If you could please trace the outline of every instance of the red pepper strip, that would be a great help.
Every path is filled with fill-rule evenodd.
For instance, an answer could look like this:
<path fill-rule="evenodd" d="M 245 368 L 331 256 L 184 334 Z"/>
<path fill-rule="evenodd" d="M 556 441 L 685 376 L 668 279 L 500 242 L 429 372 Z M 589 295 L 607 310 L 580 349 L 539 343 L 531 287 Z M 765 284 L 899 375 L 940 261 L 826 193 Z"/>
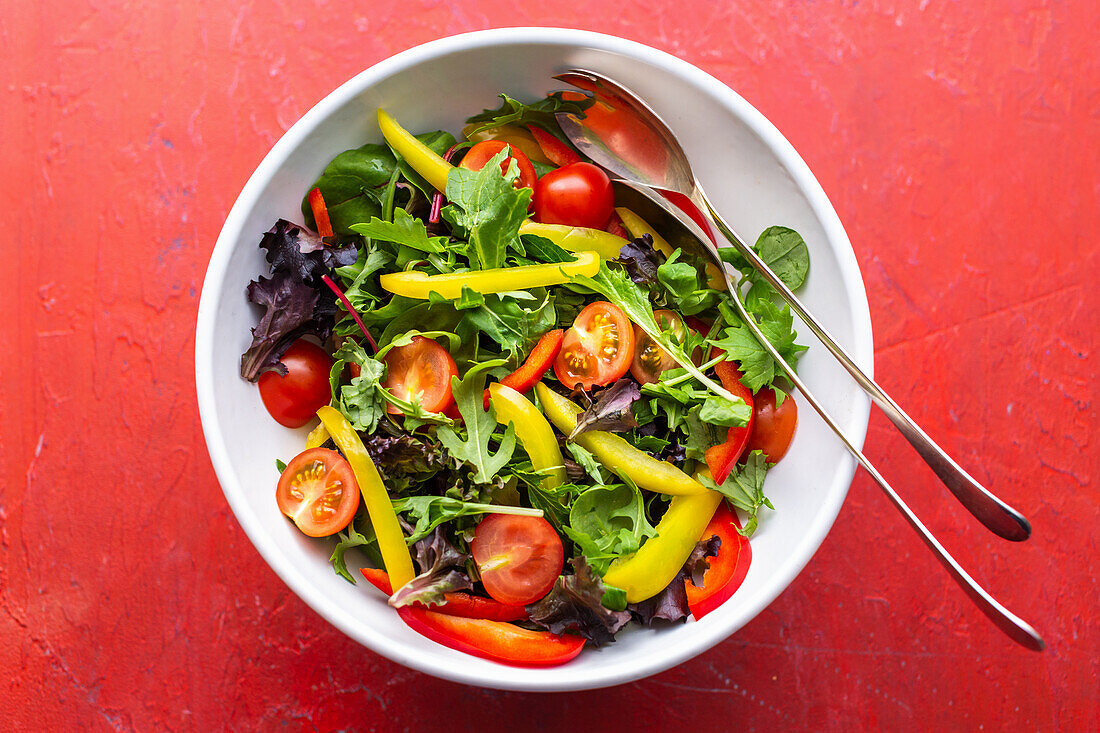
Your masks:
<path fill-rule="evenodd" d="M 409 627 L 434 641 L 450 648 L 476 656 L 516 666 L 542 667 L 562 664 L 578 656 L 585 643 L 584 638 L 576 635 L 559 635 L 544 631 L 532 631 L 507 623 L 497 621 L 456 617 L 408 606 L 398 609 L 398 613 Z"/>
<path fill-rule="evenodd" d="M 333 231 L 325 202 L 319 188 L 315 187 L 308 192 L 308 201 L 314 215 L 316 230 L 320 236 L 325 237 L 333 236 Z"/>
<path fill-rule="evenodd" d="M 557 166 L 562 167 L 577 162 L 581 162 L 582 158 L 567 145 L 552 134 L 534 125 L 530 125 L 526 126 L 547 158 Z"/>
<path fill-rule="evenodd" d="M 463 592 L 456 592 L 443 595 L 446 601 L 444 605 L 433 607 L 434 611 L 448 615 L 469 618 L 502 621 L 513 621 L 529 618 L 524 606 L 504 604 L 494 600 L 471 595 Z M 363 568 L 362 572 L 367 581 L 387 595 L 392 595 L 392 588 L 388 575 L 384 570 Z"/>
<path fill-rule="evenodd" d="M 513 389 L 523 394 L 529 391 L 534 385 L 538 383 L 553 364 L 561 349 L 565 332 L 561 329 L 555 329 L 542 335 L 526 360 L 518 369 L 501 379 L 500 383 Z M 489 410 L 489 389 L 484 391 L 484 409 Z"/>
<path fill-rule="evenodd" d="M 617 213 L 613 213 L 611 219 L 605 229 L 609 233 L 623 238 L 630 241 L 633 238 L 625 227 L 621 219 Z"/>
<path fill-rule="evenodd" d="M 705 451 L 705 460 L 715 481 L 720 484 L 726 479 L 743 452 L 751 435 L 755 415 L 753 397 L 751 391 L 741 383 L 742 374 L 732 361 L 722 361 L 715 366 L 716 373 L 725 389 L 744 400 L 750 409 L 750 416 L 746 427 L 729 427 L 726 441 L 710 448 Z M 711 358 L 717 356 L 717 349 L 712 349 Z"/>
<path fill-rule="evenodd" d="M 736 516 L 723 500 L 701 537 L 704 541 L 717 534 L 721 541 L 721 547 L 716 557 L 708 559 L 709 567 L 704 575 L 702 587 L 696 587 L 689 578 L 685 580 L 688 603 L 693 616 L 698 620 L 715 609 L 731 597 L 744 580 L 751 562 L 751 550 L 749 541 L 736 530 L 742 525 Z"/>
<path fill-rule="evenodd" d="M 710 224 L 693 202 L 687 197 L 681 193 L 657 189 L 657 191 L 669 201 L 682 210 L 694 221 L 711 240 L 715 245 L 717 243 Z"/>

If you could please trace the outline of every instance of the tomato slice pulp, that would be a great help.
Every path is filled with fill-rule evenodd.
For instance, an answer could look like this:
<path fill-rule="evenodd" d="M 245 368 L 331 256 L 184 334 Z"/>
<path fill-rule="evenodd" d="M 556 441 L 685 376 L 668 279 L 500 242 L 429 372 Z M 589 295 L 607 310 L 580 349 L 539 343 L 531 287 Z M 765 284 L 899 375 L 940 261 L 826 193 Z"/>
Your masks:
<path fill-rule="evenodd" d="M 634 353 L 630 367 L 630 372 L 641 385 L 657 382 L 663 372 L 677 366 L 675 360 L 635 323 L 634 327 Z M 676 312 L 665 309 L 654 310 L 654 316 L 658 325 L 663 331 L 672 330 L 674 338 L 682 341 L 686 334 L 684 322 Z"/>
<path fill-rule="evenodd" d="M 596 385 L 608 384 L 624 376 L 634 357 L 634 331 L 631 322 L 618 306 L 604 301 L 598 301 L 583 308 L 564 337 L 561 350 L 554 363 L 555 375 L 570 390 L 580 386 L 587 390 Z"/>
<path fill-rule="evenodd" d="M 449 353 L 435 341 L 419 335 L 413 337 L 411 343 L 391 349 L 384 357 L 388 372 L 382 385 L 395 396 L 403 400 L 418 401 L 427 411 L 442 412 L 454 403 L 451 380 L 457 373 L 456 363 Z M 394 405 L 388 403 L 387 412 L 391 414 L 401 414 L 401 410 Z"/>
<path fill-rule="evenodd" d="M 488 515 L 478 524 L 470 548 L 487 593 L 495 600 L 507 605 L 526 605 L 540 599 L 551 590 L 563 567 L 563 548 L 560 538 L 549 523 L 541 517 L 522 516 L 493 513 Z"/>
<path fill-rule="evenodd" d="M 313 448 L 298 454 L 282 472 L 276 490 L 276 499 L 280 510 L 295 523 L 304 534 L 313 537 L 329 536 L 346 528 L 354 516 L 359 504 L 360 491 L 351 467 L 339 453 L 325 448 Z"/>

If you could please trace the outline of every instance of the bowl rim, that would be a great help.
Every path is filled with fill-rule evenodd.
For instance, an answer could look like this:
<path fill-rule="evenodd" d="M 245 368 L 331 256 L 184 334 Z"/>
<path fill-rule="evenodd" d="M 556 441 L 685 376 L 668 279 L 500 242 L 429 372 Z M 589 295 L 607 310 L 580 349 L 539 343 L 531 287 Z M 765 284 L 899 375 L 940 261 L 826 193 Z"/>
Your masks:
<path fill-rule="evenodd" d="M 500 673 L 491 679 L 465 670 L 461 665 L 442 664 L 389 637 L 366 628 L 346 609 L 312 601 L 308 579 L 299 566 L 281 560 L 275 542 L 267 536 L 257 515 L 249 508 L 244 492 L 232 468 L 214 402 L 214 323 L 235 242 L 241 237 L 244 221 L 266 184 L 303 140 L 327 117 L 376 82 L 426 61 L 468 49 L 529 43 L 542 45 L 583 46 L 636 58 L 694 83 L 730 108 L 776 156 L 806 198 L 835 255 L 843 289 L 852 306 L 853 332 L 849 353 L 873 377 L 873 338 L 868 301 L 858 262 L 840 219 L 810 168 L 781 133 L 762 113 L 729 87 L 701 69 L 666 52 L 616 36 L 570 28 L 514 27 L 467 32 L 423 43 L 381 60 L 343 83 L 318 102 L 280 137 L 246 182 L 228 214 L 211 253 L 196 318 L 195 361 L 197 400 L 204 437 L 215 473 L 237 521 L 265 561 L 290 588 L 319 615 L 354 640 L 399 664 L 448 680 L 478 686 L 535 691 L 562 691 L 598 688 L 625 683 L 667 670 L 717 645 L 745 625 L 785 590 L 810 560 L 833 525 L 853 479 L 856 466 L 854 459 L 841 466 L 826 494 L 826 502 L 792 552 L 768 593 L 762 594 L 728 622 L 664 653 L 633 660 L 629 668 L 560 671 L 570 667 L 547 668 L 539 683 L 509 678 L 510 666 L 500 665 Z M 870 400 L 858 394 L 851 411 L 849 438 L 858 449 L 864 445 L 870 413 Z"/>

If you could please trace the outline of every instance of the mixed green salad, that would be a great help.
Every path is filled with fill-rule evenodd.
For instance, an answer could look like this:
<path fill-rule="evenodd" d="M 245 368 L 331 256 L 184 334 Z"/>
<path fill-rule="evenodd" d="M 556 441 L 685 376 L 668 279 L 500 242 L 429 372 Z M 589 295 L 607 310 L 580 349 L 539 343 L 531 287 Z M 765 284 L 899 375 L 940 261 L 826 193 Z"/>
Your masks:
<path fill-rule="evenodd" d="M 587 117 L 593 128 L 616 133 L 597 102 L 581 94 L 557 93 L 527 105 L 502 94 L 503 104 L 470 118 L 459 139 L 444 130 L 412 135 L 382 109 L 377 117 L 385 142 L 339 153 L 303 197 L 303 225 L 280 219 L 260 240 L 271 270 L 248 285 L 247 297 L 263 311 L 240 365 L 274 419 L 292 429 L 315 423 L 303 452 L 280 467 L 276 498 L 281 511 L 306 535 L 333 538 L 332 567 L 352 584 L 362 577 L 379 587 L 410 627 L 450 647 L 513 665 L 551 665 L 570 660 L 586 645 L 606 645 L 632 620 L 645 626 L 700 618 L 728 599 L 744 578 L 751 556 L 748 541 L 771 503 L 764 493 L 766 471 L 788 451 L 798 417 L 781 369 L 740 318 L 715 266 L 671 246 L 635 212 L 617 206 L 609 176 L 574 150 L 555 120 L 559 111 Z M 799 358 L 791 314 L 743 259 L 723 249 L 725 261 L 741 274 L 741 298 L 761 330 L 791 365 Z M 754 247 L 791 288 L 801 287 L 809 268 L 807 247 L 797 232 L 775 225 L 761 234 Z"/>

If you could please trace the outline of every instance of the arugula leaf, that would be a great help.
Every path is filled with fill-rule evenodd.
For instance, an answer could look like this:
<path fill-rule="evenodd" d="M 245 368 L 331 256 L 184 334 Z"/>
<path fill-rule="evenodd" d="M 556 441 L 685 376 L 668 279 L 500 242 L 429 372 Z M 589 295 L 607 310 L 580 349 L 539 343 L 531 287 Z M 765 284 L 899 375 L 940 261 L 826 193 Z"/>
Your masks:
<path fill-rule="evenodd" d="M 341 576 L 354 585 L 356 581 L 347 568 L 345 557 L 346 552 L 350 549 L 359 548 L 363 550 L 377 567 L 382 567 L 383 563 L 377 544 L 375 533 L 365 509 L 362 508 L 350 524 L 342 531 L 338 533 L 338 541 L 333 550 L 330 560 L 337 575 Z"/>
<path fill-rule="evenodd" d="M 379 421 L 385 414 L 385 405 L 381 392 L 381 382 L 387 370 L 384 363 L 369 356 L 363 347 L 353 340 L 347 339 L 334 354 L 335 360 L 330 373 L 330 385 L 333 395 L 334 406 L 344 415 L 356 430 L 371 433 L 375 431 Z M 342 384 L 345 364 L 356 364 L 360 370 L 359 376 L 352 378 L 349 384 Z"/>
<path fill-rule="evenodd" d="M 547 238 L 530 234 L 522 234 L 521 238 L 526 256 L 531 259 L 545 263 L 554 264 L 575 261 L 576 255 L 566 250 Z"/>
<path fill-rule="evenodd" d="M 565 100 L 562 92 L 555 92 L 531 104 L 524 104 L 504 94 L 499 95 L 503 101 L 500 107 L 494 110 L 488 109 L 467 119 L 467 123 L 483 123 L 468 132 L 468 137 L 483 129 L 509 124 L 524 126 L 533 124 L 554 135 L 567 144 L 571 145 L 562 133 L 555 117 L 558 112 L 572 113 L 583 118 L 584 112 L 594 103 L 593 99 Z"/>
<path fill-rule="evenodd" d="M 368 223 L 351 225 L 351 230 L 364 236 L 405 246 L 429 253 L 438 253 L 443 252 L 448 241 L 448 237 L 429 237 L 426 226 L 423 221 L 409 214 L 405 209 L 397 208 L 394 212 L 394 219 L 391 223 L 373 216 Z"/>
<path fill-rule="evenodd" d="M 762 505 L 774 510 L 770 501 L 763 493 L 763 485 L 768 466 L 762 451 L 754 450 L 749 455 L 744 465 L 732 472 L 720 486 L 707 476 L 701 476 L 701 481 L 705 486 L 722 494 L 735 506 L 749 514 L 749 519 L 744 528 L 738 531 L 745 537 L 751 537 L 758 525 L 757 512 Z"/>
<path fill-rule="evenodd" d="M 453 497 L 429 495 L 419 495 L 392 500 L 393 509 L 399 513 L 406 513 L 416 519 L 413 533 L 406 537 L 406 543 L 412 544 L 425 537 L 443 523 L 452 521 L 461 517 L 492 513 L 542 517 L 544 512 L 539 509 L 462 501 Z"/>
<path fill-rule="evenodd" d="M 536 305 L 526 307 L 515 297 L 505 294 L 497 294 L 487 297 L 481 306 L 467 311 L 462 324 L 454 330 L 461 336 L 465 331 L 482 332 L 514 357 L 527 352 L 538 337 L 555 326 L 557 318 L 554 298 L 545 290 L 541 299 Z"/>
<path fill-rule="evenodd" d="M 682 421 L 677 426 L 685 436 L 682 444 L 684 449 L 685 458 L 704 461 L 706 450 L 725 441 L 728 431 L 720 428 L 713 424 L 700 418 L 701 407 L 695 407 L 684 414 Z"/>
<path fill-rule="evenodd" d="M 755 392 L 765 385 L 773 385 L 776 378 L 784 375 L 784 369 L 758 341 L 747 325 L 743 323 L 726 303 L 721 303 L 720 310 L 729 325 L 724 331 L 724 338 L 709 340 L 710 344 L 726 352 L 728 360 L 739 361 L 743 384 Z M 753 299 L 750 316 L 754 317 L 760 330 L 788 364 L 795 368 L 799 355 L 808 348 L 795 343 L 796 336 L 793 327 L 793 316 L 789 308 L 785 306 L 781 309 L 767 298 Z M 776 391 L 777 401 L 781 401 L 780 391 Z"/>
<path fill-rule="evenodd" d="M 319 188 L 324 199 L 334 233 L 338 235 L 351 234 L 351 226 L 382 215 L 382 198 L 391 178 L 397 167 L 397 162 L 391 150 L 385 145 L 368 144 L 358 148 L 345 151 L 336 156 L 326 167 L 321 175 L 308 190 Z M 301 209 L 307 225 L 315 229 L 316 225 L 307 195 L 302 201 Z"/>
<path fill-rule="evenodd" d="M 503 361 L 497 360 L 476 365 L 468 371 L 464 378 L 452 377 L 452 386 L 456 404 L 463 419 L 466 435 L 465 439 L 460 438 L 454 428 L 448 426 L 440 427 L 437 432 L 438 439 L 455 458 L 469 462 L 476 470 L 473 480 L 477 483 L 490 483 L 503 466 L 510 460 L 515 447 L 515 427 L 509 424 L 495 454 L 489 447 L 490 438 L 496 427 L 495 411 L 491 406 L 487 413 L 483 408 L 484 384 L 488 370 L 503 365 Z"/>
<path fill-rule="evenodd" d="M 566 442 L 565 447 L 573 457 L 576 462 L 582 467 L 587 474 L 596 484 L 601 485 L 606 483 L 603 466 L 596 459 L 594 455 L 586 449 L 576 443 Z"/>
<path fill-rule="evenodd" d="M 468 258 L 472 269 L 490 269 L 502 267 L 508 247 L 520 247 L 518 228 L 526 218 L 532 190 L 525 188 L 513 189 L 513 183 L 518 176 L 518 166 L 513 160 L 506 174 L 502 175 L 500 166 L 510 152 L 505 148 L 495 155 L 478 172 L 456 167 L 448 176 L 446 196 L 451 203 L 447 208 L 452 222 L 467 232 L 469 243 Z"/>
<path fill-rule="evenodd" d="M 669 332 L 663 332 L 657 324 L 647 296 L 622 270 L 609 268 L 604 262 L 595 278 L 575 274 L 570 282 L 592 289 L 620 307 L 630 319 L 662 348 L 684 369 L 713 392 L 732 401 L 738 399 L 697 368 L 682 348 L 671 336 Z"/>

